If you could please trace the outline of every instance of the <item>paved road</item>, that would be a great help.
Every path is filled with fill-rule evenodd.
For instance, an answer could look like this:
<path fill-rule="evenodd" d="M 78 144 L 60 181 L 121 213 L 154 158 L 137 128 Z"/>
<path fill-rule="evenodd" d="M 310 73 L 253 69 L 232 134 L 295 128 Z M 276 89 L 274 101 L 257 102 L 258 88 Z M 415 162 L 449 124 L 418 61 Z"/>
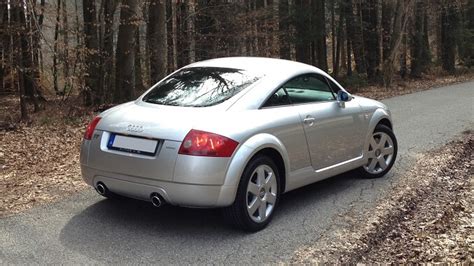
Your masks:
<path fill-rule="evenodd" d="M 342 223 L 340 216 L 354 206 L 360 209 L 371 207 L 380 195 L 388 192 L 391 186 L 411 164 L 417 154 L 444 144 L 465 130 L 474 128 L 474 82 L 471 82 L 393 98 L 383 101 L 391 108 L 395 122 L 395 130 L 399 140 L 399 158 L 397 164 L 388 176 L 378 180 L 362 180 L 346 174 L 285 194 L 271 225 L 264 231 L 253 234 L 247 234 L 228 228 L 216 210 L 201 210 L 170 207 L 155 209 L 149 204 L 132 201 L 117 202 L 104 200 L 90 190 L 77 194 L 65 201 L 36 208 L 22 214 L 0 220 L 0 264 L 19 263 L 85 263 L 89 264 L 118 263 L 122 264 L 137 263 L 181 264 L 194 263 L 254 263 L 288 261 L 299 247 L 314 242 L 330 227 Z"/>

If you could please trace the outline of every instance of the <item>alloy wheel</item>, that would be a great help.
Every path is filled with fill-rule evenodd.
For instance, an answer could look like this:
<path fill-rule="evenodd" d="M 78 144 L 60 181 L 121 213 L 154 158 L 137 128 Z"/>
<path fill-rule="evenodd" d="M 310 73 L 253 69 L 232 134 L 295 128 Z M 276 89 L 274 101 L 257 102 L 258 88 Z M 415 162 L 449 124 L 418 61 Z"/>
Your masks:
<path fill-rule="evenodd" d="M 277 181 L 274 172 L 270 166 L 266 165 L 259 165 L 253 172 L 247 186 L 246 201 L 247 211 L 251 219 L 255 222 L 260 223 L 265 221 L 272 214 L 277 198 Z"/>
<path fill-rule="evenodd" d="M 372 135 L 367 153 L 368 157 L 368 163 L 363 167 L 367 172 L 371 174 L 377 174 L 383 172 L 391 163 L 393 159 L 394 150 L 394 146 L 392 138 L 387 134 L 383 132 L 376 132 Z"/>

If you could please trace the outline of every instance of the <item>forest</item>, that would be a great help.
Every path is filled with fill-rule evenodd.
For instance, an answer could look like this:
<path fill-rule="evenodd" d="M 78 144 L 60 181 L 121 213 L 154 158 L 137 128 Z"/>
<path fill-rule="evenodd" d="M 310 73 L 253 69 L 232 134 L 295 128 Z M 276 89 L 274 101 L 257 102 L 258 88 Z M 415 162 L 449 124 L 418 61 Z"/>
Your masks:
<path fill-rule="evenodd" d="M 389 90 L 394 79 L 417 79 L 428 73 L 439 71 L 452 74 L 474 65 L 474 0 L 268 0 L 155 0 L 1 0 L 0 5 L 0 95 L 16 95 L 22 120 L 28 120 L 30 113 L 39 111 L 50 98 L 68 99 L 75 96 L 83 106 L 98 106 L 129 101 L 171 72 L 190 63 L 211 58 L 233 56 L 255 56 L 280 58 L 298 61 L 313 65 L 327 72 L 350 88 L 370 84 L 377 84 Z"/>

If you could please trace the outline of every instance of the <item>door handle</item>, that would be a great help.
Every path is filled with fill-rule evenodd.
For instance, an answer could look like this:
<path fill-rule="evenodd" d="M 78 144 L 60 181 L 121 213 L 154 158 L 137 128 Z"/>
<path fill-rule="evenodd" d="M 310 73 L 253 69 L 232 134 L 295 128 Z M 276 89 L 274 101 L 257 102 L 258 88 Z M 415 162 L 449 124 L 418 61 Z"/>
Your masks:
<path fill-rule="evenodd" d="M 303 119 L 303 122 L 309 126 L 312 126 L 314 124 L 315 120 L 315 118 L 311 116 L 307 115 L 305 119 Z"/>

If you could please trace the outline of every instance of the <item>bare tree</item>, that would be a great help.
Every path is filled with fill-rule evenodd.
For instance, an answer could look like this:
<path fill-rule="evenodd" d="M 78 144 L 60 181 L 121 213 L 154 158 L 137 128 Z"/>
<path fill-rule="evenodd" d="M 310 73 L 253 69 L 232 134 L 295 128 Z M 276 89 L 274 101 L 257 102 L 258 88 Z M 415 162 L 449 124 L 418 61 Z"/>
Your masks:
<path fill-rule="evenodd" d="M 153 84 L 165 76 L 167 72 L 168 58 L 167 32 L 166 21 L 166 0 L 161 0 L 159 1 L 151 1 L 148 10 L 147 37 L 147 51 L 149 60 L 150 78 L 150 82 Z"/>
<path fill-rule="evenodd" d="M 85 63 L 85 87 L 82 91 L 85 105 L 100 104 L 102 101 L 101 87 L 99 85 L 100 75 L 99 56 L 98 26 L 95 0 L 83 1 L 84 34 L 85 52 L 86 56 Z"/>
<path fill-rule="evenodd" d="M 17 76 L 16 86 L 18 87 L 18 91 L 20 102 L 21 121 L 28 121 L 29 117 L 26 100 L 25 79 L 25 66 L 23 60 L 23 49 L 25 46 L 26 39 L 25 24 L 26 24 L 25 19 L 24 6 L 22 2 L 18 1 L 19 2 L 14 1 L 10 3 L 10 12 L 11 16 L 10 20 L 9 31 L 11 34 L 11 40 L 13 51 L 12 61 L 11 64 L 14 68 Z"/>
<path fill-rule="evenodd" d="M 405 30 L 408 20 L 410 14 L 409 10 L 413 1 L 411 0 L 397 0 L 395 15 L 393 24 L 393 28 L 392 35 L 390 41 L 390 49 L 388 52 L 388 54 L 383 66 L 383 82 L 385 87 L 390 87 L 393 77 L 395 70 L 395 61 L 399 54 L 399 50 L 403 37 L 403 33 Z"/>
<path fill-rule="evenodd" d="M 114 94 L 114 102 L 121 102 L 131 100 L 135 93 L 135 77 L 134 73 L 135 65 L 135 50 L 136 40 L 135 35 L 138 28 L 137 14 L 138 0 L 123 0 L 120 9 L 120 22 L 117 42 L 116 57 L 116 74 L 115 78 L 116 82 Z"/>

